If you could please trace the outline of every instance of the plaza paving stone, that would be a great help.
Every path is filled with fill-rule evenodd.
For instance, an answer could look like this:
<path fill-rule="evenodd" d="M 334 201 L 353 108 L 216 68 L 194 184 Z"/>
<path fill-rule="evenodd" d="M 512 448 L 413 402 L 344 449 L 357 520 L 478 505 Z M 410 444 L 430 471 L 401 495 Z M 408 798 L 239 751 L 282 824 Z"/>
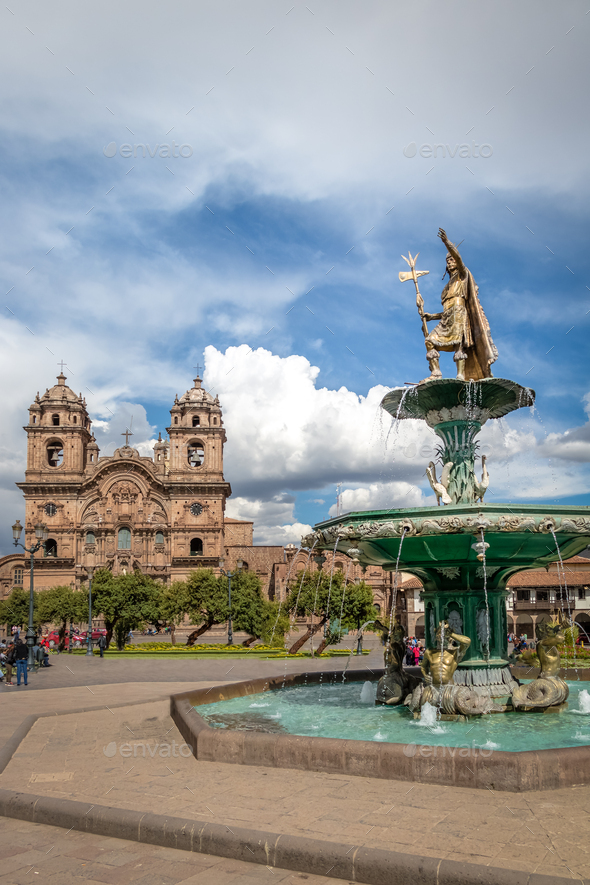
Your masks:
<path fill-rule="evenodd" d="M 135 885 L 255 885 L 286 883 L 290 885 L 342 885 L 343 880 L 275 868 L 271 870 L 256 864 L 201 854 L 196 855 L 180 850 L 170 849 L 73 831 L 69 833 L 61 828 L 4 818 L 0 827 L 0 882 L 4 885 L 71 885 L 75 883 L 90 885 L 126 885 L 131 882 Z"/>
<path fill-rule="evenodd" d="M 51 670 L 31 676 L 32 689 L 2 689 L 0 738 L 6 738 L 27 714 L 102 705 L 100 710 L 43 718 L 36 722 L 0 778 L 0 788 L 115 807 L 328 841 L 550 875 L 557 880 L 590 878 L 589 816 L 590 788 L 582 787 L 546 792 L 518 794 L 373 779 L 332 774 L 204 762 L 180 755 L 182 738 L 170 716 L 168 700 L 151 700 L 193 687 L 282 672 L 282 661 L 201 661 L 101 661 L 61 655 Z M 85 852 L 108 843 L 112 862 L 94 855 L 83 863 L 95 865 L 80 872 L 81 859 L 67 851 L 52 867 L 47 859 L 43 881 L 62 881 L 141 882 L 226 882 L 271 876 L 265 868 L 254 865 L 249 872 L 233 872 L 240 864 L 177 851 L 179 864 L 201 864 L 195 878 L 182 878 L 184 869 L 150 866 L 148 871 L 137 866 L 150 850 L 154 856 L 164 849 L 76 833 Z M 18 863 L 40 864 L 43 846 L 26 835 L 41 825 L 18 822 L 23 841 L 20 861 L 7 854 L 1 861 L 6 873 L 21 875 Z M 344 661 L 288 661 L 288 672 L 316 669 L 342 669 Z M 380 666 L 380 655 L 377 651 L 368 658 L 354 660 L 352 667 Z M 0 843 L 0 847 L 11 850 L 11 843 Z"/>

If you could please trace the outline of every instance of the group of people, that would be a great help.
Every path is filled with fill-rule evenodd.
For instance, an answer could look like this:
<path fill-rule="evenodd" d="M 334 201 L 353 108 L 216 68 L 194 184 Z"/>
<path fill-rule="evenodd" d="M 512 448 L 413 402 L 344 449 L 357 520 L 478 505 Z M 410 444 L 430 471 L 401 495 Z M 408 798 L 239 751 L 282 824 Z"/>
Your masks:
<path fill-rule="evenodd" d="M 20 687 L 22 678 L 24 685 L 28 685 L 28 666 L 29 650 L 27 644 L 20 637 L 19 633 L 15 633 L 8 643 L 0 641 L 0 678 L 3 678 L 6 686 L 14 686 L 13 677 L 14 670 L 16 670 L 16 685 Z M 38 644 L 37 638 L 33 647 L 33 655 L 35 663 L 39 666 L 49 666 L 48 654 L 46 650 Z"/>
<path fill-rule="evenodd" d="M 534 649 L 535 645 L 534 641 L 528 639 L 528 635 L 524 632 L 519 635 L 511 632 L 508 636 L 508 644 L 513 643 L 514 648 L 513 649 L 514 653 L 518 654 L 528 649 Z"/>
<path fill-rule="evenodd" d="M 417 666 L 423 658 L 424 654 L 424 648 L 419 643 L 416 637 L 409 637 L 407 641 L 405 659 L 406 666 Z"/>

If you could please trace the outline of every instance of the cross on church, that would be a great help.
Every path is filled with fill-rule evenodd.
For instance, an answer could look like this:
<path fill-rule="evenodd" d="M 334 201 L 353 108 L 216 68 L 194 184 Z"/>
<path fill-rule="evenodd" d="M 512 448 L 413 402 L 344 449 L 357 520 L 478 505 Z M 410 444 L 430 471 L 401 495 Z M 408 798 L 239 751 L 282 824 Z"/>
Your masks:
<path fill-rule="evenodd" d="M 68 366 L 67 365 L 63 359 L 57 364 L 61 366 L 61 374 L 63 374 L 63 370 L 64 366 Z"/>
<path fill-rule="evenodd" d="M 131 436 L 133 435 L 131 431 L 127 429 L 126 430 L 125 432 L 120 435 L 122 435 L 126 437 L 126 447 L 129 447 L 129 436 Z"/>
<path fill-rule="evenodd" d="M 197 376 L 200 377 L 200 373 L 202 368 L 199 364 L 196 365 L 198 366 L 192 367 L 197 369 Z"/>

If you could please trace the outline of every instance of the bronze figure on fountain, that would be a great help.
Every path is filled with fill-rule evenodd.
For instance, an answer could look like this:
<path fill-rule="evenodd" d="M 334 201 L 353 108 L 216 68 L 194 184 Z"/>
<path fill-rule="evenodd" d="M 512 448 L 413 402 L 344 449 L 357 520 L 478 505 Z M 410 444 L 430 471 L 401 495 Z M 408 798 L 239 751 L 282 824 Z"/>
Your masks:
<path fill-rule="evenodd" d="M 401 282 L 413 279 L 416 287 L 417 305 L 422 323 L 431 375 L 421 383 L 443 378 L 439 363 L 440 351 L 453 352 L 457 368 L 457 379 L 461 381 L 475 381 L 492 376 L 490 365 L 498 359 L 498 352 L 492 340 L 489 323 L 479 300 L 478 288 L 471 273 L 464 264 L 457 247 L 450 242 L 445 231 L 440 227 L 438 235 L 447 248 L 445 277 L 448 272 L 449 280 L 441 295 L 443 311 L 438 313 L 428 313 L 423 310 L 424 302 L 418 288 L 417 278 L 429 271 L 415 271 L 415 263 L 417 256 L 403 259 L 409 264 L 411 271 L 399 273 Z M 438 320 L 438 324 L 432 331 L 428 331 L 427 322 Z"/>

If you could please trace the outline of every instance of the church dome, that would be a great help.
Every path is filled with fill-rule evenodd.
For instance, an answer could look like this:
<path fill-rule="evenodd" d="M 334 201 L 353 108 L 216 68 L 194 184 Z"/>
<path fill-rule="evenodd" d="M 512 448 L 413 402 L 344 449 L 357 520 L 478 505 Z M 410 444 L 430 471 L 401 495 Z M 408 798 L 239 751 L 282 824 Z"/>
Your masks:
<path fill-rule="evenodd" d="M 194 381 L 194 386 L 185 393 L 179 400 L 179 404 L 190 404 L 194 405 L 199 404 L 209 404 L 213 405 L 216 401 L 214 397 L 203 389 L 201 380 L 198 376 Z"/>
<path fill-rule="evenodd" d="M 77 403 L 81 402 L 81 397 L 65 384 L 66 378 L 62 371 L 57 377 L 58 383 L 44 393 L 40 399 L 41 403 L 46 403 L 50 401 L 61 403 L 65 401 L 71 403 Z"/>

